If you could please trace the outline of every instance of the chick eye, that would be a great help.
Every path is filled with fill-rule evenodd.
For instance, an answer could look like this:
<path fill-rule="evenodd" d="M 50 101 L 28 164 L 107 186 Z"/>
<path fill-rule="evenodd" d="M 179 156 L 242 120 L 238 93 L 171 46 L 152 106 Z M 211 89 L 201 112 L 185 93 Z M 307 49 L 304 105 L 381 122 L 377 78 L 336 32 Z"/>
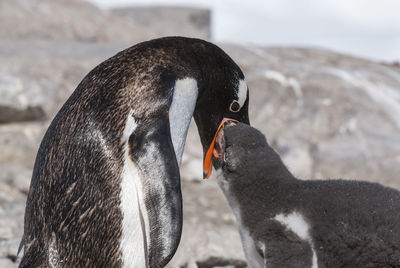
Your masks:
<path fill-rule="evenodd" d="M 240 109 L 240 103 L 239 105 L 238 101 L 234 100 L 230 105 L 230 111 L 233 112 L 238 112 Z"/>

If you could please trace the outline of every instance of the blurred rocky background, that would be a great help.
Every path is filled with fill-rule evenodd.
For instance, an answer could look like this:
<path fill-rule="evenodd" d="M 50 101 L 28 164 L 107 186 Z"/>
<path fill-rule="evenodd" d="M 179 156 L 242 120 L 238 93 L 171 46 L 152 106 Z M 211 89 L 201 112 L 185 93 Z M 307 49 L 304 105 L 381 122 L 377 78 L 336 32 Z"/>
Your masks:
<path fill-rule="evenodd" d="M 210 11 L 204 9 L 149 7 L 103 10 L 83 1 L 75 0 L 0 0 L 0 267 L 16 267 L 18 263 L 17 249 L 23 232 L 23 214 L 36 152 L 46 129 L 53 117 L 87 72 L 101 62 L 121 50 L 141 41 L 167 35 L 180 35 L 211 39 Z M 400 67 L 395 63 L 375 62 L 322 49 L 289 47 L 265 47 L 218 44 L 243 68 L 250 90 L 250 115 L 252 124 L 262 130 L 293 173 L 303 179 L 343 178 L 375 181 L 400 189 Z M 202 158 L 196 127 L 192 123 L 182 165 L 182 178 L 184 205 L 184 227 L 181 245 L 168 267 L 246 267 L 234 218 L 214 180 L 202 181 Z"/>

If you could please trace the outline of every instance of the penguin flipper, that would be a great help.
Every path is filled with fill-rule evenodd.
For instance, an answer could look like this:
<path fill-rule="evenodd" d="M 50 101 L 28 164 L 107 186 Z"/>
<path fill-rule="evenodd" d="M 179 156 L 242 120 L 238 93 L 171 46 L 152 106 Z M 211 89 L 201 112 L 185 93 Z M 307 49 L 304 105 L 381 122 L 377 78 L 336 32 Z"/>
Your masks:
<path fill-rule="evenodd" d="M 129 155 L 136 164 L 139 170 L 142 181 L 143 189 L 144 204 L 146 211 L 149 230 L 147 239 L 148 259 L 149 267 L 164 267 L 174 255 L 180 241 L 182 229 L 182 200 L 179 168 L 170 134 L 170 130 L 168 117 L 159 116 L 159 118 L 147 125 L 141 125 L 129 140 Z"/>

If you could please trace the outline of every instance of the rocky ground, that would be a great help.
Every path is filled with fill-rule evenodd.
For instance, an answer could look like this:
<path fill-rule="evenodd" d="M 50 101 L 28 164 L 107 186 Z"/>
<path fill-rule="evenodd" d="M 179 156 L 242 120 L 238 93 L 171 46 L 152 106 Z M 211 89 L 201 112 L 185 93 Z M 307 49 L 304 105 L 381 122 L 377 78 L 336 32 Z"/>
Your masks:
<path fill-rule="evenodd" d="M 374 62 L 320 49 L 284 47 L 268 48 L 219 44 L 243 68 L 250 90 L 250 116 L 253 125 L 261 129 L 289 167 L 297 176 L 307 179 L 337 178 L 360 179 L 380 182 L 400 189 L 400 68 L 395 65 Z M 106 11 L 97 9 L 91 5 L 77 0 L 71 1 L 0 0 L 0 267 L 16 267 L 18 262 L 16 254 L 22 233 L 24 207 L 34 160 L 41 139 L 51 119 L 87 72 L 100 62 L 136 42 L 164 34 L 187 34 L 185 28 L 181 33 L 175 24 L 176 32 L 163 32 L 158 24 L 153 26 L 140 23 L 148 18 L 132 19 L 136 11 Z M 196 128 L 192 123 L 182 165 L 182 181 L 184 204 L 184 226 L 182 240 L 177 253 L 171 262 L 169 267 L 212 267 L 232 265 L 236 267 L 244 267 L 242 251 L 233 216 L 214 180 L 201 181 L 202 165 L 201 152 Z M 208 37 L 209 31 L 205 30 L 204 22 L 210 15 L 202 9 L 198 12 L 189 10 L 193 16 L 182 15 L 181 18 L 194 22 L 189 31 L 193 36 Z"/>

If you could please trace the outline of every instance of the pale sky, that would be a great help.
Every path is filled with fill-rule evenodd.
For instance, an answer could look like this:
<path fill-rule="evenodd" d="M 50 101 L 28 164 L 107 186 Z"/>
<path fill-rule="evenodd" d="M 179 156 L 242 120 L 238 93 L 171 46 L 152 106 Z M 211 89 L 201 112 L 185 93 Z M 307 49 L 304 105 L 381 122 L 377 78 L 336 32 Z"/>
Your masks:
<path fill-rule="evenodd" d="M 200 1 L 190 0 L 89 0 L 103 8 L 130 5 L 175 5 L 204 7 L 212 9 L 212 34 L 214 40 L 235 43 L 265 45 L 305 46 L 315 46 L 378 60 L 385 60 L 389 61 L 400 60 L 400 0 L 204 0 Z"/>

